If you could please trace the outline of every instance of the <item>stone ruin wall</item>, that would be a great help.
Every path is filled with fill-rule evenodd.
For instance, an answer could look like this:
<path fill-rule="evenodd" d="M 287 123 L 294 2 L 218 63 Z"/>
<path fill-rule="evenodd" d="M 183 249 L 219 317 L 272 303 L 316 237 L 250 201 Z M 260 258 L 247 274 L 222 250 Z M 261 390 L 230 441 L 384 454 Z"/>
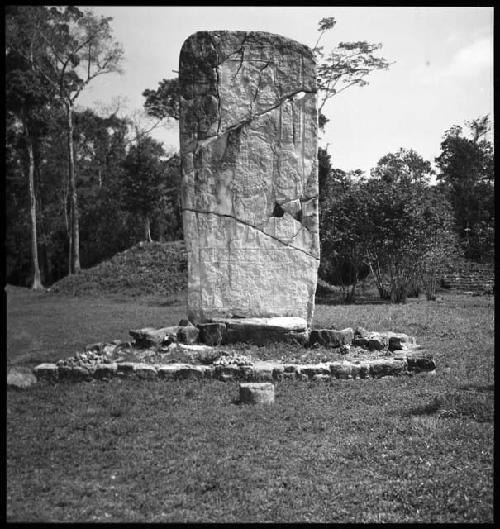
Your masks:
<path fill-rule="evenodd" d="M 316 72 L 312 52 L 308 47 L 283 37 L 262 32 L 202 31 L 191 36 L 184 42 L 180 55 L 180 140 L 183 177 L 182 190 L 184 235 L 188 256 L 188 317 L 195 323 L 223 317 L 253 317 L 292 316 L 304 318 L 310 326 L 313 314 L 319 259 L 317 152 Z"/>

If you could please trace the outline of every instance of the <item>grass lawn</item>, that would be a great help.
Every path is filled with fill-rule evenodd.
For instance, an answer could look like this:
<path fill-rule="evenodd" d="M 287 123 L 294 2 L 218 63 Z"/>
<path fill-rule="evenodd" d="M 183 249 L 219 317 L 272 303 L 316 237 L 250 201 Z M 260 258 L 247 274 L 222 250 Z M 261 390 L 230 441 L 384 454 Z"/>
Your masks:
<path fill-rule="evenodd" d="M 492 298 L 445 294 L 443 303 L 410 300 L 408 304 L 317 305 L 314 325 L 343 327 L 361 325 L 370 330 L 391 330 L 416 335 L 418 343 L 434 354 L 438 375 L 360 380 L 335 380 L 330 383 L 287 381 L 277 383 L 275 405 L 264 407 L 237 405 L 238 384 L 215 381 L 126 381 L 38 384 L 25 391 L 7 390 L 7 521 L 54 522 L 304 522 L 493 522 L 494 307 Z M 67 357 L 92 342 L 127 338 L 129 328 L 175 324 L 186 314 L 181 299 L 76 298 L 9 287 L 7 295 L 7 365 L 20 368 Z"/>

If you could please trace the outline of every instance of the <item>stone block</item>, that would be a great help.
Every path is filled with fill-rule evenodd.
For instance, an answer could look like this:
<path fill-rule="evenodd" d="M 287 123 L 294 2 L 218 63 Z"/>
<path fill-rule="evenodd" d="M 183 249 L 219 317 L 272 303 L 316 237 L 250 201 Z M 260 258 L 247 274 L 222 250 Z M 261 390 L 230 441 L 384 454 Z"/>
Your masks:
<path fill-rule="evenodd" d="M 352 341 L 352 345 L 373 351 L 374 350 L 382 350 L 387 349 L 388 345 L 388 337 L 380 333 L 370 332 L 372 333 L 367 334 L 364 336 L 355 336 Z"/>
<path fill-rule="evenodd" d="M 226 331 L 226 323 L 204 323 L 202 324 L 198 324 L 199 336 L 199 341 L 210 346 L 217 346 L 221 344 L 224 338 Z"/>
<path fill-rule="evenodd" d="M 354 337 L 354 332 L 350 327 L 343 330 L 323 329 L 314 329 L 310 331 L 309 345 L 311 346 L 317 344 L 327 347 L 338 348 L 346 345 L 350 345 Z"/>
<path fill-rule="evenodd" d="M 7 375 L 7 388 L 26 389 L 30 387 L 38 381 L 35 375 L 31 373 L 9 372 Z"/>
<path fill-rule="evenodd" d="M 179 326 L 171 326 L 158 329 L 155 329 L 151 327 L 147 327 L 142 329 L 130 330 L 129 333 L 135 340 L 135 346 L 139 348 L 143 348 L 156 347 L 162 345 L 167 345 L 170 343 L 177 342 L 177 334 L 180 328 Z"/>
<path fill-rule="evenodd" d="M 84 367 L 80 366 L 59 366 L 59 380 L 80 381 L 87 381 L 91 379 L 93 374 L 90 370 Z"/>
<path fill-rule="evenodd" d="M 188 325 L 180 327 L 177 333 L 177 341 L 183 344 L 194 344 L 198 341 L 199 331 L 197 327 L 193 325 Z"/>
<path fill-rule="evenodd" d="M 354 337 L 357 338 L 363 338 L 367 336 L 368 336 L 369 332 L 365 328 L 361 326 L 357 326 L 354 331 Z"/>
<path fill-rule="evenodd" d="M 235 364 L 227 364 L 225 365 L 216 365 L 214 369 L 214 378 L 221 380 L 243 380 L 248 373 L 248 369 L 242 368 Z"/>
<path fill-rule="evenodd" d="M 270 404 L 274 403 L 274 384 L 270 383 L 240 383 L 239 390 L 240 388 L 240 402 L 252 404 Z"/>
<path fill-rule="evenodd" d="M 291 343 L 296 342 L 304 345 L 308 339 L 307 323 L 304 319 L 295 317 L 257 318 L 240 318 L 220 320 L 220 323 L 224 323 L 226 327 L 226 331 L 222 339 L 222 344 L 228 344 L 244 342 L 259 345 L 264 345 L 270 343 L 280 342 Z"/>
<path fill-rule="evenodd" d="M 343 379 L 352 379 L 352 364 L 348 362 L 334 362 L 330 364 L 330 372 L 332 378 Z"/>
<path fill-rule="evenodd" d="M 308 376 L 308 378 L 312 378 L 315 374 L 325 374 L 330 375 L 330 366 L 327 364 L 321 364 L 305 364 L 299 365 L 298 370 L 297 369 L 298 374 L 304 374 Z"/>
<path fill-rule="evenodd" d="M 388 349 L 391 351 L 399 350 L 403 350 L 416 344 L 415 338 L 413 336 L 409 336 L 403 333 L 389 333 L 388 340 Z"/>
<path fill-rule="evenodd" d="M 423 351 L 415 351 L 407 354 L 407 359 L 408 371 L 412 372 L 417 373 L 424 371 L 431 371 L 436 369 L 436 364 L 434 359 L 431 354 Z"/>
<path fill-rule="evenodd" d="M 205 378 L 206 371 L 199 366 L 191 365 L 192 366 L 181 367 L 176 373 L 175 378 L 184 380 L 189 379 L 189 380 L 193 379 L 200 380 Z"/>
<path fill-rule="evenodd" d="M 370 371 L 370 375 L 376 378 L 380 378 L 386 376 L 399 376 L 405 372 L 407 367 L 406 362 L 400 360 L 386 359 L 378 359 L 369 361 Z"/>
<path fill-rule="evenodd" d="M 108 379 L 113 377 L 117 375 L 117 363 L 112 363 L 110 364 L 97 364 L 95 367 L 94 378 L 99 379 Z"/>
<path fill-rule="evenodd" d="M 33 370 L 34 375 L 36 376 L 37 380 L 54 381 L 58 380 L 59 373 L 58 368 L 56 364 L 48 363 L 44 363 L 36 366 Z"/>
<path fill-rule="evenodd" d="M 331 380 L 331 376 L 328 374 L 315 374 L 312 376 L 312 380 L 315 381 L 319 381 L 326 382 Z"/>
<path fill-rule="evenodd" d="M 252 380 L 256 382 L 272 382 L 274 379 L 273 373 L 274 373 L 274 366 L 266 367 L 253 366 L 252 370 L 253 370 Z"/>
<path fill-rule="evenodd" d="M 129 377 L 134 375 L 136 366 L 137 364 L 133 362 L 119 362 L 121 363 L 117 363 L 117 375 L 120 376 L 125 377 Z"/>
<path fill-rule="evenodd" d="M 365 379 L 370 377 L 370 367 L 368 363 L 362 362 L 359 365 L 359 376 L 361 379 Z"/>
<path fill-rule="evenodd" d="M 162 379 L 169 380 L 173 380 L 177 378 L 177 374 L 179 370 L 183 369 L 187 369 L 191 366 L 188 364 L 164 364 L 166 365 L 161 365 L 157 367 L 157 376 Z"/>
<path fill-rule="evenodd" d="M 145 363 L 138 363 L 135 367 L 134 373 L 137 378 L 144 379 L 155 379 L 157 376 L 157 369 L 154 365 Z"/>
<path fill-rule="evenodd" d="M 274 380 L 280 380 L 283 378 L 284 370 L 284 366 L 282 365 L 275 365 L 272 371 L 272 376 Z"/>

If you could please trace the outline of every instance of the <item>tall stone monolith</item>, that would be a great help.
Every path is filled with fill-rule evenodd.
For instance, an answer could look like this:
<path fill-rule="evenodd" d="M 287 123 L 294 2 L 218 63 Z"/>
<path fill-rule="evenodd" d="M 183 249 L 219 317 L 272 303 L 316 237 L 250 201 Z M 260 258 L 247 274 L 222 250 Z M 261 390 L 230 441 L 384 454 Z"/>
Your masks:
<path fill-rule="evenodd" d="M 303 318 L 310 324 L 313 315 L 319 257 L 317 151 L 316 73 L 312 50 L 296 41 L 264 32 L 201 31 L 191 36 L 184 42 L 180 55 L 180 139 L 183 181 L 182 188 L 184 236 L 188 253 L 188 315 L 194 323 L 223 318 L 290 316 Z"/>

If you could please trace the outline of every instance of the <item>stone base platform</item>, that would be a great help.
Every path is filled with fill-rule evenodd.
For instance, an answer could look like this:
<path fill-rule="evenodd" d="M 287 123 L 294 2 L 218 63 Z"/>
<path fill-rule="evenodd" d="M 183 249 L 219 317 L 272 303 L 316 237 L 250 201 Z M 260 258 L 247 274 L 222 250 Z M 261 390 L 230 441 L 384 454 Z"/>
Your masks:
<path fill-rule="evenodd" d="M 379 358 L 356 361 L 345 360 L 327 363 L 306 364 L 284 363 L 273 361 L 257 361 L 250 364 L 224 363 L 207 365 L 199 364 L 157 364 L 126 362 L 103 363 L 85 367 L 78 365 L 70 366 L 51 364 L 41 364 L 35 367 L 33 371 L 38 380 L 53 381 L 61 381 L 65 380 L 82 381 L 94 379 L 129 378 L 172 380 L 195 379 L 205 379 L 225 381 L 264 382 L 290 380 L 313 381 L 328 381 L 336 379 L 360 379 L 419 374 L 420 373 L 435 374 L 436 364 L 428 353 L 419 352 L 401 353 L 391 358 Z"/>
<path fill-rule="evenodd" d="M 55 364 L 40 364 L 34 370 L 37 380 L 59 381 L 66 380 L 82 381 L 94 379 L 129 378 L 174 380 L 181 379 L 204 379 L 247 382 L 267 382 L 287 380 L 326 381 L 337 379 L 360 379 L 419 374 L 435 374 L 436 365 L 432 355 L 420 349 L 414 337 L 401 333 L 368 331 L 362 328 L 330 329 L 316 329 L 309 332 L 305 320 L 298 317 L 222 319 L 195 326 L 182 319 L 179 325 L 159 329 L 147 328 L 130 331 L 132 342 L 115 341 L 88 345 L 85 351 Z M 296 344 L 290 347 L 289 360 L 261 360 L 258 345 L 287 340 Z M 232 349 L 230 345 L 238 342 L 254 344 L 248 347 Z M 249 350 L 255 352 L 255 358 L 248 354 Z"/>

